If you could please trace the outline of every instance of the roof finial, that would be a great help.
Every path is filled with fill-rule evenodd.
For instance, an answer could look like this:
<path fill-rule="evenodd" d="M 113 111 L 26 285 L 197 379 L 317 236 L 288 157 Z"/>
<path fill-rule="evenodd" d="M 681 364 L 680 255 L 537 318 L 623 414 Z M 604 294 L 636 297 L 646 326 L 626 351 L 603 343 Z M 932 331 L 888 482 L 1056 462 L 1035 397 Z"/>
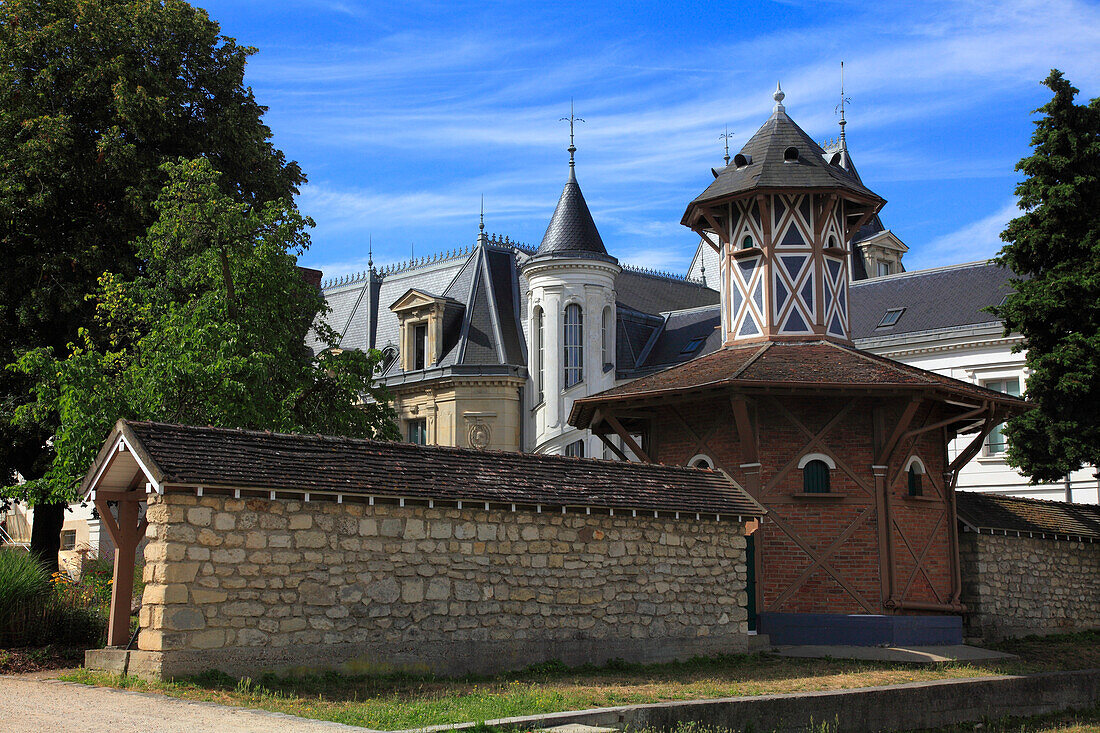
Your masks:
<path fill-rule="evenodd" d="M 569 163 L 571 171 L 571 176 L 575 165 L 574 156 L 576 149 L 574 142 L 574 123 L 586 121 L 581 118 L 575 117 L 573 101 L 571 97 L 570 106 L 570 115 L 568 118 L 564 117 L 559 120 L 561 122 L 568 121 L 570 125 L 570 144 L 568 151 L 570 155 L 570 159 Z"/>
<path fill-rule="evenodd" d="M 369 271 L 373 271 L 374 267 L 373 258 L 372 235 L 373 234 L 369 234 L 368 245 L 368 265 Z"/>
<path fill-rule="evenodd" d="M 728 130 L 728 126 L 726 126 L 724 134 L 720 135 L 718 138 L 724 140 L 725 153 L 724 158 L 726 166 L 728 166 L 730 162 L 729 149 L 729 141 L 734 136 Z"/>
<path fill-rule="evenodd" d="M 847 154 L 845 128 L 846 124 L 845 113 L 845 105 L 851 101 L 845 96 L 844 89 L 844 62 L 841 60 L 841 94 L 840 101 L 835 110 L 839 114 L 840 118 L 839 122 L 840 128 L 839 148 L 845 167 L 847 167 Z"/>
<path fill-rule="evenodd" d="M 785 97 L 785 95 L 781 88 L 780 84 L 777 80 L 776 90 L 773 94 L 773 98 L 776 103 L 774 109 L 775 112 L 782 111 L 785 109 L 782 103 Z"/>
<path fill-rule="evenodd" d="M 488 243 L 488 237 L 485 232 L 484 215 L 484 194 L 481 195 L 481 210 L 479 226 L 479 233 L 477 239 L 479 245 Z"/>

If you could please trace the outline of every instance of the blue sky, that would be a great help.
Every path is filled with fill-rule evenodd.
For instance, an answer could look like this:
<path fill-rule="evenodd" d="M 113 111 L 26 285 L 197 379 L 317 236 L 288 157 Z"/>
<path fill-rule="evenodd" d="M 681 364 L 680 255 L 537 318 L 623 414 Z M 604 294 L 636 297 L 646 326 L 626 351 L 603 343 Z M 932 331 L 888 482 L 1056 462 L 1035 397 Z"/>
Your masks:
<path fill-rule="evenodd" d="M 608 249 L 626 263 L 683 272 L 699 239 L 678 223 L 687 203 L 707 186 L 723 155 L 719 135 L 728 126 L 738 150 L 770 114 L 775 83 L 781 79 L 788 113 L 815 139 L 835 138 L 840 61 L 845 60 L 849 149 L 865 183 L 889 201 L 882 213 L 883 223 L 911 247 L 905 261 L 909 270 L 982 259 L 997 252 L 999 231 L 1014 213 L 1015 162 L 1029 152 L 1032 112 L 1050 96 L 1039 83 L 1052 67 L 1060 67 L 1081 91 L 1079 102 L 1100 95 L 1100 4 L 1069 1 L 873 3 L 793 0 L 756 3 L 408 1 L 378 3 L 340 0 L 195 0 L 240 43 L 257 47 L 245 77 L 263 105 L 278 146 L 310 176 L 298 206 L 318 222 L 304 263 L 334 276 L 366 268 L 368 237 L 373 237 L 375 262 L 383 264 L 469 245 L 476 237 L 479 202 L 484 194 L 487 230 L 538 245 L 567 175 L 568 125 L 559 122 L 576 100 L 578 178 Z"/>

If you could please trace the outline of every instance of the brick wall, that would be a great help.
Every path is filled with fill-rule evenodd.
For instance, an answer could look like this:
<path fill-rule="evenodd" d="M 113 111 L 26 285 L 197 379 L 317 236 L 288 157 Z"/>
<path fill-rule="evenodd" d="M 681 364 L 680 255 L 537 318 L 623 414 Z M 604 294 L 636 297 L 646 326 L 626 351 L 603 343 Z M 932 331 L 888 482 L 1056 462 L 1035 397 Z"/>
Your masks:
<path fill-rule="evenodd" d="M 173 676 L 213 668 L 244 674 L 272 668 L 346 666 L 361 670 L 410 669 L 454 673 L 515 668 L 553 658 L 573 664 L 614 658 L 651 661 L 746 650 L 756 639 L 747 634 L 744 525 L 737 522 L 571 514 L 295 501 L 170 494 L 149 499 L 149 530 L 139 648 L 148 654 L 139 666 L 149 675 Z"/>
<path fill-rule="evenodd" d="M 899 444 L 887 466 L 882 493 L 889 496 L 889 538 L 880 535 L 874 459 L 876 411 L 881 417 L 880 433 L 890 434 L 908 402 L 901 398 L 822 398 L 763 398 L 749 408 L 756 431 L 760 463 L 758 489 L 753 488 L 754 479 L 741 469 L 742 453 L 730 406 L 719 400 L 666 407 L 670 417 L 652 426 L 653 460 L 668 464 L 684 464 L 699 452 L 708 455 L 770 511 L 756 537 L 759 557 L 760 611 L 804 613 L 883 613 L 889 596 L 888 582 L 881 572 L 887 553 L 893 553 L 895 600 L 922 603 L 950 602 L 954 587 L 949 498 L 944 491 L 945 439 L 938 428 Z M 826 454 L 838 465 L 830 472 L 831 491 L 829 496 L 805 496 L 798 458 L 809 452 Z M 915 454 L 926 468 L 923 498 L 909 498 L 905 463 Z M 935 424 L 943 417 L 938 404 L 929 400 L 918 411 L 909 428 Z M 817 563 L 807 548 L 823 560 Z"/>
<path fill-rule="evenodd" d="M 960 536 L 960 551 L 963 582 L 963 601 L 969 609 L 965 617 L 966 631 L 969 636 L 993 639 L 1009 636 L 1056 633 L 1100 628 L 1100 543 L 1080 542 L 962 532 Z"/>

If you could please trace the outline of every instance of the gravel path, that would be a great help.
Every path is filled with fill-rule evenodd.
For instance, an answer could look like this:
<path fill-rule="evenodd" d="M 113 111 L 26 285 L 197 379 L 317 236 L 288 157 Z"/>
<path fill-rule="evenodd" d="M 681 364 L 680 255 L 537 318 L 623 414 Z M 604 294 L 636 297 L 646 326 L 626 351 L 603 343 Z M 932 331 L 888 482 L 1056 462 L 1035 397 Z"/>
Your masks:
<path fill-rule="evenodd" d="M 132 692 L 53 681 L 44 681 L 0 675 L 0 729 L 6 733 L 336 733 L 365 733 L 367 729 L 255 710 L 218 705 L 213 703 L 187 701 L 156 694 Z"/>

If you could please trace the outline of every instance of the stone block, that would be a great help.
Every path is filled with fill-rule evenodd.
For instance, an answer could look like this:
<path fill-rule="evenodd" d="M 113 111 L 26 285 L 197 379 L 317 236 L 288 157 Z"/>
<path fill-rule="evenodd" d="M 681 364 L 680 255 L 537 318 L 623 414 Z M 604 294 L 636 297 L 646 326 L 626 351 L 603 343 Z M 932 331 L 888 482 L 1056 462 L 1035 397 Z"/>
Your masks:
<path fill-rule="evenodd" d="M 235 515 L 227 511 L 228 512 L 220 512 L 215 515 L 213 521 L 214 529 L 220 531 L 228 531 L 236 529 L 236 522 Z"/>
<path fill-rule="evenodd" d="M 296 548 L 320 548 L 327 546 L 327 537 L 325 533 L 320 531 L 298 531 L 293 536 Z"/>
<path fill-rule="evenodd" d="M 368 584 L 365 588 L 366 595 L 374 601 L 380 603 L 392 603 L 398 600 L 400 596 L 400 589 L 396 581 L 392 578 L 387 578 Z"/>
<path fill-rule="evenodd" d="M 304 582 L 299 585 L 299 592 L 302 602 L 308 605 L 319 606 L 330 606 L 336 604 L 336 589 L 332 587 L 327 586 L 314 582 Z"/>
<path fill-rule="evenodd" d="M 162 628 L 179 631 L 185 631 L 201 629 L 205 627 L 205 618 L 201 612 L 188 606 L 167 606 L 163 611 L 161 624 Z"/>
<path fill-rule="evenodd" d="M 288 518 L 288 528 L 291 530 L 299 530 L 310 529 L 313 525 L 313 517 L 308 514 L 300 513 L 291 515 Z"/>
<path fill-rule="evenodd" d="M 173 584 L 169 585 L 157 584 L 146 584 L 142 596 L 142 604 L 156 605 L 179 604 L 188 603 L 188 586 L 184 584 Z"/>
<path fill-rule="evenodd" d="M 213 510 L 209 507 L 202 506 L 189 509 L 187 512 L 187 522 L 192 525 L 200 527 L 210 526 L 213 514 Z"/>
<path fill-rule="evenodd" d="M 206 629 L 208 630 L 199 631 L 191 635 L 188 646 L 197 649 L 213 649 L 225 646 L 226 640 L 226 631 L 223 629 Z"/>

